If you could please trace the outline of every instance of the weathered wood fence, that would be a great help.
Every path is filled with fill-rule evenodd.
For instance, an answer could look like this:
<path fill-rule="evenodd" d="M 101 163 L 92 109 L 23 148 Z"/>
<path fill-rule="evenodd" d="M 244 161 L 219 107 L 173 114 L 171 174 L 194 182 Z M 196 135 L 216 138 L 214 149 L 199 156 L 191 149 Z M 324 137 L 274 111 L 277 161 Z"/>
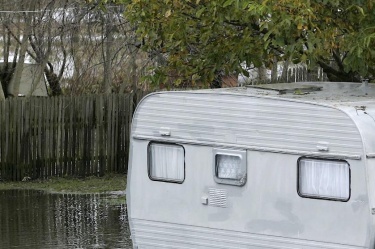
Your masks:
<path fill-rule="evenodd" d="M 71 97 L 36 98 L 22 98 L 8 99 L 0 103 L 0 178 L 8 180 L 20 180 L 25 177 L 38 178 L 45 178 L 51 176 L 60 176 L 73 175 L 78 176 L 101 175 L 112 172 L 121 173 L 127 171 L 129 136 L 134 99 L 132 94 L 125 95 L 103 95 Z"/>

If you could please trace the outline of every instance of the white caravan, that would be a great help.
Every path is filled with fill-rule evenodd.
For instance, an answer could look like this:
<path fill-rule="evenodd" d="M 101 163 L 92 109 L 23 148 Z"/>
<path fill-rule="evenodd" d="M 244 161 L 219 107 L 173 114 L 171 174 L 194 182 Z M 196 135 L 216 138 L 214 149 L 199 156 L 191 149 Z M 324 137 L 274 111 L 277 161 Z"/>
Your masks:
<path fill-rule="evenodd" d="M 308 249 L 312 248 L 347 249 L 374 248 L 375 226 L 375 85 L 356 83 L 309 83 L 275 84 L 243 88 L 153 93 L 143 99 L 135 112 L 132 125 L 127 194 L 128 212 L 133 246 L 140 249 L 171 248 L 185 249 L 198 248 L 236 249 L 259 248 Z"/>

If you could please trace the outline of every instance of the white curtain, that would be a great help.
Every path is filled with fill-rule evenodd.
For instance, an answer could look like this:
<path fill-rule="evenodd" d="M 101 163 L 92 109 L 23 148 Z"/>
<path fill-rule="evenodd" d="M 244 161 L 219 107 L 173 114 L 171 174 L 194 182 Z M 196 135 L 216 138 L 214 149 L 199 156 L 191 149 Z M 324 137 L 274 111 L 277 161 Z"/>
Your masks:
<path fill-rule="evenodd" d="M 345 200 L 349 198 L 350 181 L 349 176 L 349 165 L 345 162 L 323 160 L 305 159 L 301 159 L 299 163 L 299 190 L 300 194 L 307 196 L 329 198 Z"/>
<path fill-rule="evenodd" d="M 217 175 L 219 178 L 226 179 L 241 179 L 243 175 L 243 173 L 241 167 L 241 158 L 237 156 L 225 155 L 216 154 L 216 159 Z"/>
<path fill-rule="evenodd" d="M 151 178 L 169 181 L 184 181 L 184 151 L 182 146 L 166 144 L 160 144 L 154 143 L 150 145 L 150 154 L 151 152 L 150 160 L 151 158 L 150 165 L 150 172 Z"/>

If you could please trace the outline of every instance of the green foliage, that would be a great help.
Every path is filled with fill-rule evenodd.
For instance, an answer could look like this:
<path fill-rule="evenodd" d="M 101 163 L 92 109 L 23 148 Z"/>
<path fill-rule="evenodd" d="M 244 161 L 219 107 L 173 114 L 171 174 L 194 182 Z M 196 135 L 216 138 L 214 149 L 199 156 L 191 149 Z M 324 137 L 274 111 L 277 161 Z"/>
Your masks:
<path fill-rule="evenodd" d="M 332 75 L 332 79 L 343 80 L 349 77 L 356 80 L 362 77 L 373 77 L 375 73 L 375 48 L 374 44 L 375 32 L 375 8 L 372 0 L 312 0 L 308 1 L 292 0 L 187 0 L 121 0 L 126 6 L 126 16 L 136 24 L 139 37 L 143 42 L 143 48 L 151 54 L 164 55 L 166 61 L 160 64 L 154 71 L 153 80 L 154 85 L 171 79 L 171 84 L 180 84 L 187 81 L 195 83 L 199 82 L 208 84 L 214 80 L 217 71 L 223 71 L 227 74 L 243 71 L 241 65 L 252 66 L 259 66 L 263 64 L 271 68 L 275 55 L 281 60 L 292 59 L 294 63 L 303 62 L 311 66 L 318 64 Z M 331 61 L 336 62 L 333 67 Z"/>
<path fill-rule="evenodd" d="M 360 77 L 373 77 L 374 73 L 374 47 L 375 10 L 372 1 L 367 0 L 315 1 L 278 1 L 279 5 L 274 1 L 272 20 L 272 28 L 269 29 L 266 36 L 271 37 L 266 40 L 268 47 L 270 44 L 284 50 L 285 54 L 291 55 L 294 60 L 306 62 L 313 65 L 317 63 L 323 67 L 329 65 L 331 61 L 335 61 L 335 66 L 324 68 L 328 71 L 337 70 L 335 76 L 340 80 L 345 80 L 345 77 L 353 76 L 357 81 Z M 280 37 L 284 38 L 284 43 L 279 41 Z M 283 24 L 285 23 L 291 24 L 288 26 Z"/>
<path fill-rule="evenodd" d="M 222 70 L 228 74 L 238 69 L 241 62 L 259 64 L 263 61 L 263 52 L 260 48 L 261 42 L 257 35 L 253 36 L 253 30 L 249 24 L 254 23 L 254 16 L 245 14 L 249 11 L 243 2 L 233 0 L 211 1 L 143 1 L 131 1 L 127 9 L 127 16 L 137 24 L 140 39 L 145 42 L 144 49 L 155 54 L 167 54 L 167 63 L 156 69 L 154 78 L 165 81 L 166 77 L 172 80 L 174 84 L 179 84 L 185 81 L 209 83 L 213 81 L 218 70 Z M 235 16 L 244 16 L 243 23 L 237 21 Z"/>

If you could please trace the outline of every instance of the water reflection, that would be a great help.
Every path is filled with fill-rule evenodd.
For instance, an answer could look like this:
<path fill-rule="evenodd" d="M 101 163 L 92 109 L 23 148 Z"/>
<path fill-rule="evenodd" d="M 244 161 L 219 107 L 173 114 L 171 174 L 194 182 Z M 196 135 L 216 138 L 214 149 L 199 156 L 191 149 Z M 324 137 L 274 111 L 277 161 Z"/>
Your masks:
<path fill-rule="evenodd" d="M 109 196 L 95 195 L 53 194 L 47 194 L 41 191 L 23 190 L 8 190 L 6 191 L 0 191 L 0 248 L 39 248 L 43 249 L 52 248 L 131 248 L 131 244 L 125 206 L 123 203 L 113 203 Z"/>

